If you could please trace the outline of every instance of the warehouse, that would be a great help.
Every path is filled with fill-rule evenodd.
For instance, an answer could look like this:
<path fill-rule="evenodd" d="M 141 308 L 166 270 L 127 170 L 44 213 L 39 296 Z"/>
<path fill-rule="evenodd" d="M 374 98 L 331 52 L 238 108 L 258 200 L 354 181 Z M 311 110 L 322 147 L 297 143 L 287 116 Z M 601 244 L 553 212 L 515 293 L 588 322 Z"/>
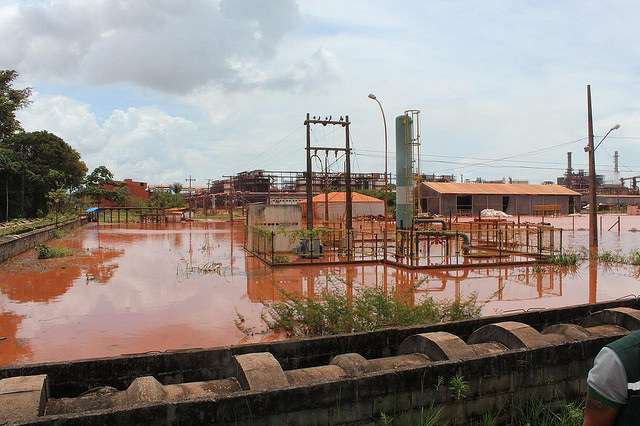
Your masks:
<path fill-rule="evenodd" d="M 561 186 L 555 185 L 509 184 L 460 183 L 423 182 L 420 189 L 421 211 L 442 215 L 475 216 L 479 215 L 481 211 L 488 208 L 501 211 L 513 215 L 540 215 L 569 214 L 580 210 L 580 193 Z"/>

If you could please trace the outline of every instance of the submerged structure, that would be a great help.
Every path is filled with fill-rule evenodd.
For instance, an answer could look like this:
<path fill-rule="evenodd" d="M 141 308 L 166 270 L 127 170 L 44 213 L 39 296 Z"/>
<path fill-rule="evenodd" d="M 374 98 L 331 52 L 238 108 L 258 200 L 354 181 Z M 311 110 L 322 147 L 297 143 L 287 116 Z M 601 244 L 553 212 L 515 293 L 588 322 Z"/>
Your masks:
<path fill-rule="evenodd" d="M 306 230 L 286 230 L 273 224 L 282 221 L 272 220 L 265 226 L 261 223 L 247 222 L 247 249 L 269 265 L 278 266 L 305 263 L 340 263 L 379 262 L 410 269 L 535 263 L 562 252 L 562 230 L 540 223 L 523 223 L 519 220 L 481 217 L 480 210 L 490 208 L 516 214 L 567 214 L 573 212 L 579 203 L 579 193 L 559 186 L 512 184 L 463 184 L 436 182 L 423 183 L 420 168 L 420 110 L 408 110 L 395 119 L 396 141 L 396 202 L 395 221 L 384 216 L 384 202 L 359 195 L 350 196 L 349 137 L 348 120 L 333 121 L 307 117 L 305 124 L 338 125 L 345 128 L 347 142 L 344 148 L 320 147 L 310 146 L 309 131 L 307 137 L 307 199 L 298 202 L 306 219 Z M 311 159 L 320 150 L 345 154 L 346 193 L 325 193 L 312 197 Z M 283 233 L 293 240 L 299 239 L 295 252 L 279 250 Z M 478 218 L 470 220 L 457 220 L 465 216 Z M 432 217 L 446 213 L 446 217 Z"/>

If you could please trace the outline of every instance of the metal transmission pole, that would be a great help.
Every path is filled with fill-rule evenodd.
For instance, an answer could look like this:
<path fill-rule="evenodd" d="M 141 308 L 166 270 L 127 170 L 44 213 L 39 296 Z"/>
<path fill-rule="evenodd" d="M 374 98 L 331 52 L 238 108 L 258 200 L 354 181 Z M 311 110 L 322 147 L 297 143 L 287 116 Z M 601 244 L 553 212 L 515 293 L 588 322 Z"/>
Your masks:
<path fill-rule="evenodd" d="M 312 230 L 313 228 L 312 201 L 313 197 L 312 186 L 312 165 L 310 149 L 311 140 L 310 139 L 310 115 L 311 114 L 307 113 L 305 122 L 306 128 L 306 141 L 307 145 L 306 150 L 306 160 L 307 164 L 306 181 L 307 212 L 306 217 L 307 230 Z"/>
<path fill-rule="evenodd" d="M 197 180 L 190 175 L 189 178 L 185 178 L 185 181 L 189 182 L 188 192 L 189 198 L 189 204 L 190 210 L 192 207 L 192 200 L 191 198 L 192 182 Z"/>
<path fill-rule="evenodd" d="M 345 128 L 346 142 L 346 162 L 345 166 L 346 180 L 346 227 L 349 239 L 351 238 L 352 220 L 352 201 L 351 180 L 350 157 L 350 148 L 349 141 L 350 137 L 349 132 L 349 116 L 345 116 L 346 122 Z"/>
<path fill-rule="evenodd" d="M 346 158 L 345 162 L 346 188 L 346 227 L 349 236 L 352 228 L 352 210 L 351 187 L 350 160 L 349 133 L 349 120 L 348 116 L 342 117 L 338 120 L 332 120 L 330 116 L 323 119 L 314 116 L 311 120 L 308 112 L 304 123 L 307 129 L 307 137 L 306 158 L 307 166 L 306 179 L 307 217 L 306 221 L 308 230 L 313 230 L 313 189 L 312 182 L 313 174 L 312 170 L 311 151 L 324 151 L 328 153 L 329 151 L 336 152 L 345 152 Z M 345 128 L 346 138 L 345 148 L 323 147 L 311 147 L 310 128 L 310 124 L 333 125 L 338 125 Z"/>

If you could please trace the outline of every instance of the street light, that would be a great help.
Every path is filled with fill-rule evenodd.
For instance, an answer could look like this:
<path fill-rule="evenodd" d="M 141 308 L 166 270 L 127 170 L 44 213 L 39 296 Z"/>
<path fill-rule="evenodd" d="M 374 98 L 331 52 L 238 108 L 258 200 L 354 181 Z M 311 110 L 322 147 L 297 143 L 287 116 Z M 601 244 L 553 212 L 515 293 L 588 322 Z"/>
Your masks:
<path fill-rule="evenodd" d="M 597 256 L 598 241 L 597 228 L 597 209 L 598 211 L 596 192 L 595 152 L 595 151 L 612 131 L 620 128 L 620 124 L 614 124 L 594 149 L 594 141 L 592 117 L 590 85 L 587 85 L 588 117 L 588 145 L 583 149 L 588 152 L 589 160 L 589 239 L 590 257 Z"/>
<path fill-rule="evenodd" d="M 383 236 L 384 240 L 383 244 L 384 258 L 384 264 L 387 260 L 387 208 L 388 210 L 387 201 L 388 184 L 387 159 L 387 131 L 385 114 L 381 104 L 377 98 L 374 94 L 369 94 L 368 97 L 373 100 L 377 102 L 380 108 L 382 115 L 384 127 L 385 145 L 385 168 L 384 177 L 385 181 L 384 192 L 384 227 Z"/>

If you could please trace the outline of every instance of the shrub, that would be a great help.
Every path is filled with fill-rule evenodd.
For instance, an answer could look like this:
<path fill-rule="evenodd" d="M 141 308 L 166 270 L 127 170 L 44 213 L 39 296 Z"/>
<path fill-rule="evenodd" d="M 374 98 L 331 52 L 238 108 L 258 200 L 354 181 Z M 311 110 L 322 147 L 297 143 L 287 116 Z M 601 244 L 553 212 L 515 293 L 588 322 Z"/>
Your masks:
<path fill-rule="evenodd" d="M 40 244 L 36 245 L 34 249 L 38 255 L 38 259 L 47 259 L 51 258 L 67 256 L 73 252 L 69 249 L 65 248 L 61 248 L 51 247 L 43 243 Z"/>
<path fill-rule="evenodd" d="M 352 294 L 348 296 L 346 290 L 336 288 L 325 289 L 314 297 L 291 295 L 279 289 L 286 300 L 265 304 L 266 312 L 262 314 L 261 319 L 267 330 L 275 332 L 285 332 L 293 336 L 304 336 L 325 335 L 374 330 L 379 328 L 451 321 L 479 317 L 483 305 L 477 302 L 477 293 L 472 293 L 467 299 L 436 301 L 429 297 L 413 304 L 413 292 L 403 295 L 391 295 L 378 288 L 359 287 L 355 288 L 345 283 L 346 287 L 352 289 Z"/>

